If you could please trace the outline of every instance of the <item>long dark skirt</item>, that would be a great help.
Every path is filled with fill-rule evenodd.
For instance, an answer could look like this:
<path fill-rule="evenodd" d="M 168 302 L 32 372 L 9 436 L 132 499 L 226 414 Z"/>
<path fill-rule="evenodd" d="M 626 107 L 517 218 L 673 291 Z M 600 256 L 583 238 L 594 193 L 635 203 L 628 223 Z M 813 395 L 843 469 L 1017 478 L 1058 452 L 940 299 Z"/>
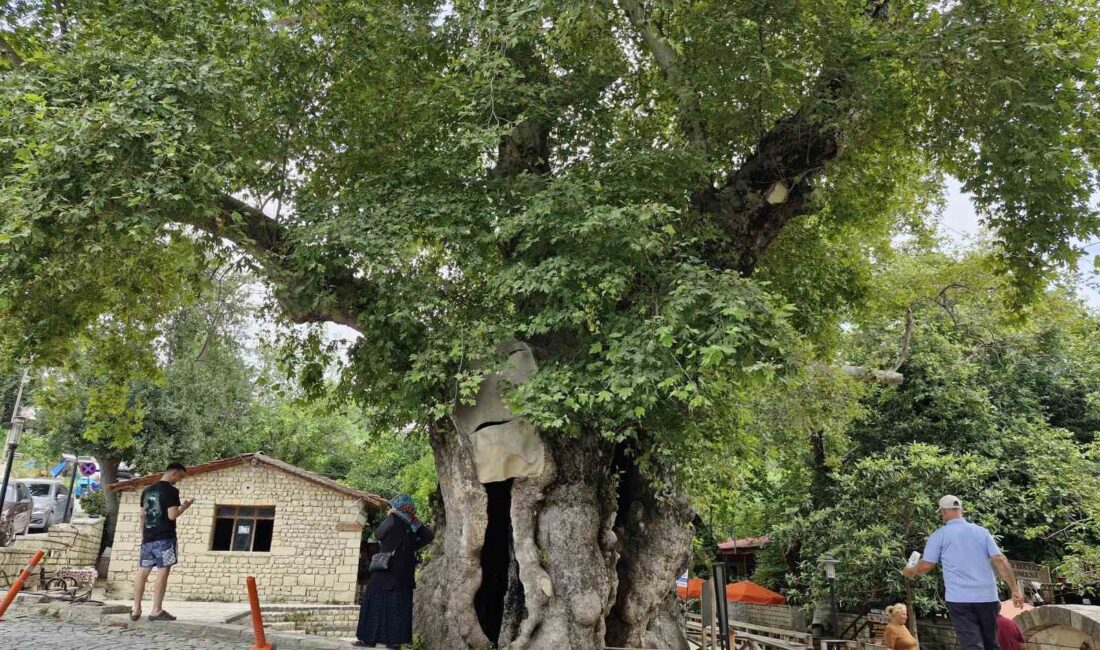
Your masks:
<path fill-rule="evenodd" d="M 368 587 L 362 597 L 361 608 L 356 637 L 367 644 L 382 644 L 395 646 L 412 643 L 412 623 L 413 589 L 386 591 L 373 591 Z"/>

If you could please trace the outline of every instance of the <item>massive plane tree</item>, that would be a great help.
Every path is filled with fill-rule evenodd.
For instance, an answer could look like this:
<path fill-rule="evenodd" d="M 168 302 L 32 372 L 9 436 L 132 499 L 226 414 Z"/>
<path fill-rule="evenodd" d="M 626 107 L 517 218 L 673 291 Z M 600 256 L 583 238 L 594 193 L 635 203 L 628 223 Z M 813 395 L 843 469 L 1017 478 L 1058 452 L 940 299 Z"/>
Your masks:
<path fill-rule="evenodd" d="M 395 427 L 415 423 L 432 441 L 440 483 L 439 539 L 417 589 L 417 626 L 428 648 L 514 648 L 685 647 L 669 608 L 673 578 L 688 559 L 691 514 L 679 480 L 692 451 L 734 425 L 739 396 L 821 355 L 848 302 L 861 299 L 870 261 L 888 253 L 893 234 L 921 232 L 946 174 L 961 180 L 995 235 L 1001 267 L 1026 298 L 1056 266 L 1076 260 L 1075 241 L 1098 231 L 1090 199 L 1096 180 L 1099 25 L 1093 0 L 788 0 L 316 0 L 24 0 L 6 3 L 0 21 L 0 324 L 5 354 L 50 360 L 93 321 L 148 331 L 215 259 L 243 260 L 263 275 L 285 317 L 300 323 L 338 322 L 362 334 L 342 376 L 343 393 Z"/>

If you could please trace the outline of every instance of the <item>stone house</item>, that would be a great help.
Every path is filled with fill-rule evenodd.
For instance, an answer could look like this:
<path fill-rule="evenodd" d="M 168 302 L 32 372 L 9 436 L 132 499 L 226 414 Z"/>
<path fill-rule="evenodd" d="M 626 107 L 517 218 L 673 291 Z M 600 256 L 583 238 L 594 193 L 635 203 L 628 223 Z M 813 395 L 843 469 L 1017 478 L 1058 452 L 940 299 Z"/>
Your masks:
<path fill-rule="evenodd" d="M 247 601 L 246 576 L 255 576 L 262 602 L 354 603 L 360 578 L 364 526 L 372 514 L 389 506 L 383 497 L 352 488 L 260 453 L 250 453 L 188 468 L 187 476 L 177 484 L 182 499 L 193 498 L 195 503 L 177 522 L 180 562 L 173 568 L 166 598 L 172 600 Z M 142 489 L 160 479 L 161 473 L 119 482 L 108 487 L 120 493 L 119 517 L 111 558 L 109 588 L 112 597 L 132 598 L 141 540 L 139 499 Z"/>

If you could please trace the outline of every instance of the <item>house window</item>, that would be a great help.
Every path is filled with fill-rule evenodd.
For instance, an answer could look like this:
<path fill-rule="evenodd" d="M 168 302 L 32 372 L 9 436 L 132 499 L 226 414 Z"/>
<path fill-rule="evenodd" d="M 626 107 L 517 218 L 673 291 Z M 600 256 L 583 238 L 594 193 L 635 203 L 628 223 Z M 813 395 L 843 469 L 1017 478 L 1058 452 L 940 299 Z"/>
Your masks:
<path fill-rule="evenodd" d="M 213 533 L 212 550 L 219 551 L 267 552 L 271 550 L 275 512 L 275 507 L 259 506 L 217 506 Z"/>

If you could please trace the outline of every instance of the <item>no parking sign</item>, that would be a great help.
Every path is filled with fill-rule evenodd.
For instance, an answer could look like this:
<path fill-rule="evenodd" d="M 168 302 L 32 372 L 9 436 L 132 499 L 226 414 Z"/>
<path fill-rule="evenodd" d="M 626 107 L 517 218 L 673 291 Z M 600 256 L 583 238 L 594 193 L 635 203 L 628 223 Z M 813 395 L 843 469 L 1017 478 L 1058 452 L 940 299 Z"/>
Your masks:
<path fill-rule="evenodd" d="M 83 462 L 79 464 L 79 470 L 82 475 L 86 477 L 90 477 L 94 475 L 98 469 L 96 464 L 93 462 Z"/>

